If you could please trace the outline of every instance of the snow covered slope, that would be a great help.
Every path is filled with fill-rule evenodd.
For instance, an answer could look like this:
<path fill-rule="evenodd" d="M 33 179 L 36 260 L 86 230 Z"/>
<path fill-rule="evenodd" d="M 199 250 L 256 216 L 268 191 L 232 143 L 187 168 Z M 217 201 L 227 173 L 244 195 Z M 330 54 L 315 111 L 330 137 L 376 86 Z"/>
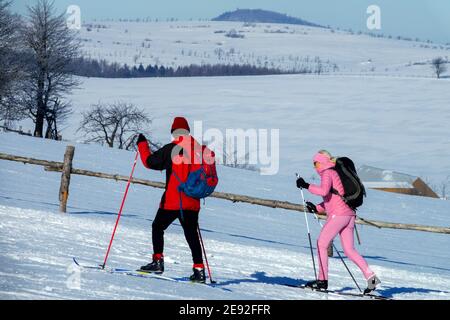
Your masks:
<path fill-rule="evenodd" d="M 280 129 L 280 174 L 290 178 L 297 172 L 308 178 L 314 174 L 310 159 L 317 150 L 324 148 L 336 155 L 350 155 L 358 165 L 370 165 L 418 176 L 438 188 L 450 173 L 450 162 L 443 159 L 450 159 L 450 139 L 448 127 L 450 112 L 448 105 L 450 98 L 450 80 L 422 79 L 399 77 L 345 76 L 312 76 L 292 75 L 288 76 L 185 78 L 110 79 L 81 78 L 83 84 L 70 98 L 73 104 L 74 113 L 63 127 L 63 139 L 83 141 L 81 133 L 76 131 L 81 120 L 81 113 L 100 101 L 106 103 L 120 100 L 135 104 L 146 111 L 153 120 L 151 127 L 152 139 L 163 142 L 168 141 L 170 134 L 169 130 L 173 117 L 183 115 L 192 123 L 196 121 L 203 121 L 203 130 L 217 127 L 224 135 L 226 129 Z"/>
<path fill-rule="evenodd" d="M 294 184 L 294 171 L 309 180 L 316 179 L 310 157 L 322 147 L 337 155 L 350 155 L 358 165 L 364 164 L 403 172 L 420 177 L 438 187 L 450 173 L 450 141 L 448 133 L 450 92 L 448 79 L 432 80 L 430 66 L 423 63 L 437 56 L 447 56 L 448 46 L 375 38 L 324 29 L 295 26 L 217 22 L 196 22 L 122 23 L 105 21 L 105 27 L 85 26 L 81 32 L 86 56 L 134 65 L 139 62 L 175 66 L 193 63 L 249 63 L 290 68 L 319 59 L 340 68 L 331 76 L 291 76 L 131 79 L 80 79 L 82 84 L 70 97 L 74 111 L 62 129 L 64 143 L 0 133 L 0 152 L 61 162 L 67 144 L 77 140 L 74 163 L 76 168 L 128 175 L 131 168 L 134 153 L 80 143 L 84 139 L 77 130 L 83 113 L 94 103 L 122 100 L 145 109 L 153 120 L 150 139 L 164 143 L 169 140 L 169 129 L 173 116 L 186 116 L 191 124 L 196 120 L 203 121 L 203 129 L 280 129 L 280 172 L 272 177 L 253 172 L 219 166 L 219 190 L 299 203 L 299 194 Z M 125 183 L 79 176 L 72 176 L 68 212 L 65 216 L 57 212 L 60 173 L 44 172 L 43 167 L 0 161 L 0 298 L 188 299 L 340 299 L 344 298 L 285 287 L 284 283 L 302 283 L 313 278 L 304 218 L 301 213 L 208 199 L 200 221 L 214 277 L 221 283 L 216 288 L 94 272 L 81 272 L 81 288 L 73 288 L 71 280 L 78 273 L 73 267 L 72 256 L 94 265 L 102 262 L 125 187 Z M 363 243 L 358 248 L 382 279 L 381 294 L 398 299 L 450 299 L 450 239 L 448 235 L 383 229 L 361 226 L 359 230 Z M 132 185 L 109 261 L 111 266 L 133 269 L 148 262 L 151 256 L 151 226 L 162 190 Z M 361 216 L 369 219 L 449 227 L 450 202 L 369 190 Z M 166 275 L 181 277 L 190 274 L 191 260 L 180 225 L 176 223 L 166 233 Z M 337 258 L 330 260 L 330 288 L 354 292 L 354 284 Z M 146 171 L 140 163 L 134 176 L 163 182 L 164 173 Z M 231 28 L 245 35 L 244 39 L 232 39 L 224 36 Z M 356 266 L 349 264 L 362 287 L 364 282 Z M 318 223 L 310 221 L 312 234 L 315 239 L 319 232 Z M 31 128 L 31 124 L 23 122 L 24 129 Z M 308 196 L 308 200 L 318 201 L 318 197 Z"/>
<path fill-rule="evenodd" d="M 314 70 L 319 58 L 325 72 L 352 74 L 361 74 L 404 75 L 433 77 L 429 62 L 437 56 L 448 57 L 450 46 L 440 44 L 384 38 L 376 38 L 361 34 L 321 28 L 280 24 L 246 24 L 238 22 L 224 22 L 210 21 L 194 22 L 190 21 L 156 22 L 124 22 L 98 21 L 85 24 L 81 30 L 79 36 L 82 40 L 84 56 L 96 59 L 105 59 L 111 62 L 127 63 L 129 66 L 154 64 L 174 67 L 192 64 L 212 64 L 216 63 L 229 64 L 248 64 L 286 69 L 297 69 L 310 66 Z M 231 30 L 245 38 L 232 38 L 224 36 Z"/>
<path fill-rule="evenodd" d="M 0 298 L 9 299 L 85 298 L 104 299 L 343 299 L 343 297 L 310 292 L 286 287 L 281 284 L 303 282 L 313 277 L 304 220 L 300 213 L 229 202 L 217 199 L 208 199 L 202 212 L 200 222 L 213 274 L 220 283 L 216 288 L 95 272 L 81 272 L 81 289 L 72 288 L 70 280 L 76 273 L 71 260 L 73 255 L 89 263 L 101 263 L 126 183 L 72 175 L 68 212 L 66 215 L 58 213 L 58 193 L 60 174 L 45 172 L 42 167 L 5 161 L 0 162 Z M 365 226 L 359 229 L 363 244 L 358 248 L 382 279 L 381 294 L 400 299 L 450 299 L 450 269 L 449 236 L 411 231 L 380 230 Z M 109 265 L 117 267 L 135 268 L 149 261 L 151 254 L 151 225 L 162 190 L 132 185 L 111 254 Z M 449 202 L 370 191 L 361 216 L 391 221 L 448 226 Z M 293 179 L 285 176 L 264 177 L 255 172 L 219 167 L 220 183 L 218 190 L 236 192 L 298 202 L 299 195 L 293 184 Z M 129 174 L 134 153 L 89 145 L 76 144 L 74 167 L 114 173 Z M 1 133 L 0 138 L 0 152 L 61 161 L 66 143 Z M 190 256 L 180 225 L 176 222 L 166 233 L 166 248 L 167 276 L 180 277 L 189 275 L 191 265 Z M 338 259 L 330 259 L 330 288 L 354 292 L 352 281 Z M 162 180 L 163 174 L 146 170 L 139 163 L 136 173 L 137 177 Z M 355 266 L 349 263 L 361 286 L 365 283 Z M 317 237 L 319 230 L 317 223 L 311 220 L 313 238 Z"/>

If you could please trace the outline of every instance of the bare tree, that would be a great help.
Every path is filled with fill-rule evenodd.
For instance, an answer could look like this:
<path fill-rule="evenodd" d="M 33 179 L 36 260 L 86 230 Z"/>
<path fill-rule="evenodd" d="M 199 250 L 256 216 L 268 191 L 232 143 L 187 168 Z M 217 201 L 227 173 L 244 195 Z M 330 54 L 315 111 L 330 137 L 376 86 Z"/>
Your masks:
<path fill-rule="evenodd" d="M 441 57 L 438 57 L 432 60 L 432 67 L 438 79 L 440 78 L 443 73 L 447 71 L 447 68 L 445 64 L 448 62 Z"/>
<path fill-rule="evenodd" d="M 223 154 L 223 161 L 222 165 L 228 167 L 242 169 L 252 171 L 257 171 L 260 169 L 255 165 L 249 164 L 250 154 L 247 152 L 243 158 L 238 159 L 237 156 L 238 153 L 236 149 L 232 154 L 228 153 L 224 151 Z"/>
<path fill-rule="evenodd" d="M 315 73 L 317 73 L 319 75 L 323 73 L 323 68 L 322 59 L 321 61 L 320 57 L 316 56 L 315 58 L 316 66 Z"/>
<path fill-rule="evenodd" d="M 12 55 L 13 47 L 13 43 L 16 39 L 16 31 L 17 23 L 15 23 L 15 19 L 9 9 L 11 3 L 8 1 L 0 0 L 0 97 L 3 96 L 8 89 L 7 86 L 9 85 L 14 72 L 11 69 Z"/>
<path fill-rule="evenodd" d="M 18 86 L 23 75 L 19 57 L 21 56 L 18 52 L 20 49 L 19 35 L 20 17 L 10 12 L 10 1 L 0 0 L 0 120 L 5 127 L 11 127 L 14 121 L 20 120 L 24 117 L 19 105 L 16 100 L 16 93 L 18 90 Z"/>
<path fill-rule="evenodd" d="M 135 105 L 119 101 L 112 104 L 105 104 L 99 103 L 91 106 L 91 110 L 82 113 L 83 118 L 77 131 L 82 131 L 87 138 L 86 142 L 95 142 L 108 145 L 111 148 L 116 146 L 120 149 L 130 150 L 135 148 L 136 136 L 139 133 L 149 133 L 144 128 L 150 126 L 151 120 L 147 115 L 144 110 L 137 108 Z M 154 144 L 154 147 L 159 147 L 159 144 Z"/>
<path fill-rule="evenodd" d="M 442 199 L 446 200 L 448 199 L 447 194 L 447 187 L 449 186 L 450 182 L 450 175 L 448 175 L 444 181 L 442 181 L 440 186 L 441 190 L 441 195 Z"/>
<path fill-rule="evenodd" d="M 72 114 L 72 111 L 70 103 L 62 101 L 58 98 L 54 99 L 48 107 L 45 118 L 47 123 L 47 127 L 45 137 L 49 139 L 60 140 L 61 138 L 58 126 L 62 124 L 67 120 L 68 116 Z"/>
<path fill-rule="evenodd" d="M 63 13 L 58 16 L 55 12 L 53 3 L 49 0 L 38 0 L 34 7 L 28 7 L 29 14 L 27 24 L 23 32 L 23 38 L 30 53 L 29 67 L 27 71 L 26 82 L 24 86 L 24 103 L 27 107 L 28 115 L 32 118 L 35 123 L 34 136 L 43 137 L 44 125 L 47 116 L 52 103 L 56 101 L 61 101 L 62 97 L 70 92 L 79 83 L 70 72 L 71 61 L 79 55 L 80 42 L 76 38 L 76 34 L 72 31 L 68 29 Z"/>

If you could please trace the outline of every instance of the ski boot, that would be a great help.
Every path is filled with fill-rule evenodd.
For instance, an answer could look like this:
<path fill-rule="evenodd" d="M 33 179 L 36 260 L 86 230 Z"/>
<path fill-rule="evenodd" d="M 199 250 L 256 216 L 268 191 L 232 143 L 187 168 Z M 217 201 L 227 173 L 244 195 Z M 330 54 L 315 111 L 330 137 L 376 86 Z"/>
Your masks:
<path fill-rule="evenodd" d="M 154 258 L 153 261 L 150 263 L 144 266 L 141 266 L 141 267 L 139 271 L 150 273 L 161 274 L 164 272 L 164 261 L 163 257 Z"/>
<path fill-rule="evenodd" d="M 204 283 L 206 283 L 206 279 L 205 270 L 204 268 L 194 267 L 193 269 L 193 273 L 189 278 L 191 282 Z"/>
<path fill-rule="evenodd" d="M 364 290 L 364 294 L 369 294 L 376 289 L 376 286 L 381 283 L 380 279 L 374 274 L 374 275 L 370 277 L 367 281 L 368 285 L 366 289 Z"/>
<path fill-rule="evenodd" d="M 305 287 L 308 288 L 310 288 L 314 290 L 319 290 L 326 291 L 328 288 L 328 281 L 326 280 L 314 280 L 316 281 L 311 281 L 306 283 Z"/>

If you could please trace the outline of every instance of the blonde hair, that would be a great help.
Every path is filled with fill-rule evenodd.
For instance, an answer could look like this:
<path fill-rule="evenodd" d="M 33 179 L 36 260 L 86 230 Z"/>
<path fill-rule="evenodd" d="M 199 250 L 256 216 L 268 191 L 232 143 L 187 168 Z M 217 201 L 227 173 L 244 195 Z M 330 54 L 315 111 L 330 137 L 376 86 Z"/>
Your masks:
<path fill-rule="evenodd" d="M 329 152 L 326 150 L 320 150 L 318 153 L 328 156 L 332 162 L 336 163 L 336 159 L 337 161 L 336 157 L 333 157 L 330 152 Z"/>

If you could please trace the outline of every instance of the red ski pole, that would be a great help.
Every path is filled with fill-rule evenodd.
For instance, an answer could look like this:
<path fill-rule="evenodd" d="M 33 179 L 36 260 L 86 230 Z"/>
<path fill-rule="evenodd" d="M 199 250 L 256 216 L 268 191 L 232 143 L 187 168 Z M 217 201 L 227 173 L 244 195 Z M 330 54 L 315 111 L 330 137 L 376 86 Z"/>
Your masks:
<path fill-rule="evenodd" d="M 198 224 L 198 233 L 202 248 L 205 259 L 206 264 L 210 280 L 211 283 L 214 284 L 217 282 L 213 280 L 211 276 L 211 273 L 207 257 L 203 241 L 200 229 Z"/>
<path fill-rule="evenodd" d="M 107 261 L 112 244 L 118 224 L 122 213 L 123 208 L 127 195 L 132 178 L 137 162 L 139 151 L 136 151 L 136 153 L 131 173 L 129 178 L 127 184 L 125 191 L 116 221 L 111 238 L 109 244 L 103 264 L 101 265 L 102 269 L 104 269 Z"/>

